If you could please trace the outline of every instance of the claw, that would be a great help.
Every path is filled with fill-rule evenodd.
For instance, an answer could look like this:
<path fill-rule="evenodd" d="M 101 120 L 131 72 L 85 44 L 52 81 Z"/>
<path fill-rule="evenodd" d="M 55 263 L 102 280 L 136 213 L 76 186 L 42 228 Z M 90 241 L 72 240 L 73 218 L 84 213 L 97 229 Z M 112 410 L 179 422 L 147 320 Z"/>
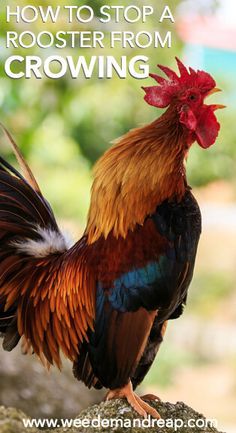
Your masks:
<path fill-rule="evenodd" d="M 147 403 L 140 397 L 135 394 L 135 397 L 139 404 L 147 413 L 147 414 L 151 415 L 152 418 L 160 419 L 161 417 L 157 410 L 155 409 Z"/>

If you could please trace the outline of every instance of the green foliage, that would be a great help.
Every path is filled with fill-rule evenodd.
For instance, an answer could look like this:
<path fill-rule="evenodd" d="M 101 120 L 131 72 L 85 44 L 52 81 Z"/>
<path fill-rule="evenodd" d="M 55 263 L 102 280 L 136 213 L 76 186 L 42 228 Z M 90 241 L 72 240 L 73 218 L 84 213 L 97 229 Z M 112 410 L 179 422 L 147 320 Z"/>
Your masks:
<path fill-rule="evenodd" d="M 145 378 L 143 385 L 145 387 L 158 385 L 158 387 L 164 388 L 174 384 L 175 383 L 176 375 L 177 368 L 182 365 L 195 366 L 199 361 L 198 356 L 188 351 L 181 349 L 176 345 L 172 347 L 166 343 L 166 344 L 163 343 L 157 356 L 157 358 L 152 367 L 149 374 Z"/>
<path fill-rule="evenodd" d="M 191 312 L 198 315 L 208 318 L 215 315 L 216 313 L 221 311 L 222 304 L 230 295 L 233 291 L 236 283 L 235 278 L 233 274 L 220 271 L 214 271 L 209 272 L 203 271 L 199 271 L 195 276 L 191 285 L 188 303 L 188 307 Z"/>

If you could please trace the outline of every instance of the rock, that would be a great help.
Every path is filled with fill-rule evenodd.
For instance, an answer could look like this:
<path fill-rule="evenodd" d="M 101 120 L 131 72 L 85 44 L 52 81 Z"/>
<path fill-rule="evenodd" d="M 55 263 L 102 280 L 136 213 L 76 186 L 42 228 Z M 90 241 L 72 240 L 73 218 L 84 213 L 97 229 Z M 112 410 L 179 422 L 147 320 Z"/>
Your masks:
<path fill-rule="evenodd" d="M 167 427 L 148 426 L 147 422 L 156 423 L 156 420 L 149 419 L 145 420 L 137 415 L 124 400 L 114 400 L 107 402 L 103 402 L 98 405 L 92 406 L 85 410 L 83 410 L 75 420 L 68 420 L 74 422 L 74 426 L 60 427 L 49 430 L 45 424 L 44 428 L 44 433 L 77 433 L 126 433 L 130 432 L 135 433 L 144 433 L 142 432 L 152 433 L 224 433 L 219 431 L 214 427 L 205 425 L 205 417 L 183 403 L 179 402 L 175 404 L 160 402 L 153 402 L 152 405 L 158 410 L 162 417 L 162 423 L 169 419 Z M 29 419 L 24 413 L 19 410 L 0 407 L 0 433 L 33 433 L 38 433 L 41 431 L 36 428 L 25 428 L 22 419 Z M 184 426 L 177 428 L 177 421 L 179 424 L 181 419 L 186 426 L 190 418 L 194 422 L 201 420 L 199 427 L 188 427 Z M 113 423 L 108 426 L 102 425 L 98 427 L 98 423 L 99 419 L 104 422 L 109 423 Z M 60 419 L 54 421 L 58 426 L 62 423 Z M 95 425 L 91 426 L 92 420 Z M 124 424 L 123 428 L 121 425 L 122 421 Z"/>
<path fill-rule="evenodd" d="M 75 379 L 72 372 L 72 364 L 64 359 L 62 373 L 54 367 L 49 372 L 42 366 L 37 357 L 28 355 L 23 356 L 19 346 L 10 353 L 4 351 L 0 347 L 0 405 L 16 407 L 32 417 L 48 417 L 62 418 L 66 417 L 73 418 L 83 409 L 96 403 L 100 402 L 103 397 L 104 393 L 88 389 L 80 382 Z"/>
<path fill-rule="evenodd" d="M 23 425 L 22 420 L 25 416 L 25 414 L 19 410 L 18 409 L 10 408 L 5 408 L 2 406 L 0 406 L 0 433 L 22 433 L 26 431 L 26 430 Z M 39 430 L 33 428 L 29 430 L 32 433 L 37 433 L 38 431 Z"/>

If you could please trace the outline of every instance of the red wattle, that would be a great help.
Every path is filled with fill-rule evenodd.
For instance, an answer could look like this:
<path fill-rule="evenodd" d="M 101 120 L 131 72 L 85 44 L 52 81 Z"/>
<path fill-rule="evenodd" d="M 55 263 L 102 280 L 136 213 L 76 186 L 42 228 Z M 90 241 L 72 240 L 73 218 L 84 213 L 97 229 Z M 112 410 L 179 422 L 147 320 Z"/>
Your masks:
<path fill-rule="evenodd" d="M 202 107 L 202 109 L 200 115 L 197 120 L 197 125 L 195 131 L 196 139 L 199 145 L 203 148 L 207 148 L 214 144 L 215 141 L 218 135 L 218 133 L 220 129 L 220 124 L 219 124 L 213 111 L 211 105 L 208 106 L 206 105 Z"/>

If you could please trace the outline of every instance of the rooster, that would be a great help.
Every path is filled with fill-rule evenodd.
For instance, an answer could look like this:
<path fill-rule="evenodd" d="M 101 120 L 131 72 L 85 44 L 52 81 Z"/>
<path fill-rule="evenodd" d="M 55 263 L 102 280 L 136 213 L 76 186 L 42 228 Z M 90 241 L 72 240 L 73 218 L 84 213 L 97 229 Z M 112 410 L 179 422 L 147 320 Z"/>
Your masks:
<path fill-rule="evenodd" d="M 218 90 L 215 81 L 208 73 L 187 68 L 177 59 L 179 75 L 167 67 L 158 65 L 167 77 L 151 74 L 157 85 L 144 88 L 146 102 L 155 107 L 167 109 L 160 117 L 149 125 L 132 130 L 122 137 L 100 158 L 95 167 L 87 226 L 81 239 L 71 247 L 59 229 L 50 206 L 43 196 L 31 171 L 9 133 L 5 130 L 23 170 L 23 176 L 1 157 L 0 162 L 0 328 L 4 350 L 11 351 L 22 338 L 35 354 L 48 363 L 61 367 L 61 352 L 72 361 L 74 376 L 90 387 L 109 389 L 105 399 L 124 398 L 142 416 L 150 415 L 157 418 L 159 414 L 149 403 L 134 392 L 136 387 L 141 383 L 153 362 L 164 336 L 168 320 L 177 318 L 182 314 L 193 273 L 195 259 L 201 228 L 201 216 L 199 208 L 186 179 L 185 162 L 189 149 L 195 141 L 205 150 L 215 142 L 220 126 L 214 114 L 215 110 L 224 106 L 205 104 L 205 98 Z"/>

